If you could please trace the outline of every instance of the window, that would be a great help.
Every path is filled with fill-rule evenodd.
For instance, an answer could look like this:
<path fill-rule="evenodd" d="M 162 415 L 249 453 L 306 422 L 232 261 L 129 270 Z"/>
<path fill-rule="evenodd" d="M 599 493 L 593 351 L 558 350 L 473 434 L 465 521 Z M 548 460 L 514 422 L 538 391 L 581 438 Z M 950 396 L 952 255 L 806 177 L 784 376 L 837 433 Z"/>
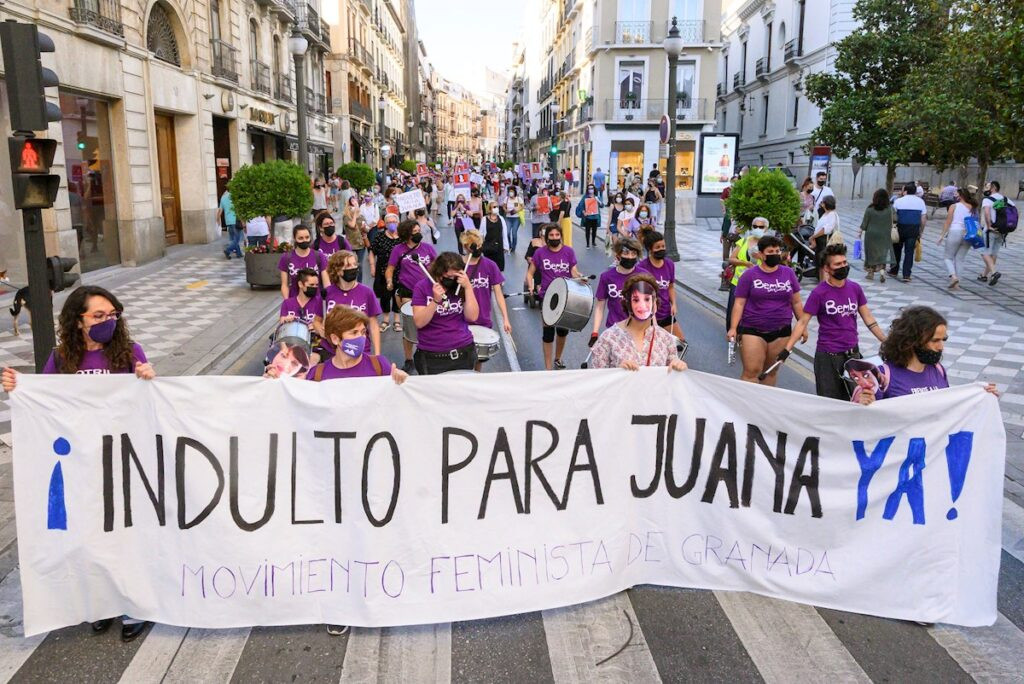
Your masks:
<path fill-rule="evenodd" d="M 219 0 L 218 0 L 211 0 L 209 8 L 210 16 L 210 34 L 211 40 L 220 41 L 221 39 L 220 5 Z"/>
<path fill-rule="evenodd" d="M 155 57 L 163 61 L 179 66 L 181 62 L 174 26 L 166 8 L 162 4 L 158 3 L 152 7 L 147 24 L 146 34 L 147 48 Z"/>
<path fill-rule="evenodd" d="M 620 62 L 618 72 L 618 83 L 619 107 L 631 109 L 639 108 L 641 99 L 644 74 L 644 64 L 640 62 Z"/>
<path fill-rule="evenodd" d="M 768 117 L 769 95 L 764 93 L 762 100 L 763 111 L 762 118 L 762 128 L 761 135 L 763 136 L 767 135 L 767 130 L 769 115 Z"/>
<path fill-rule="evenodd" d="M 249 27 L 249 45 L 250 59 L 255 60 L 259 60 L 259 53 L 258 27 L 255 20 L 250 20 Z"/>
<path fill-rule="evenodd" d="M 803 55 L 803 43 L 805 23 L 805 18 L 806 0 L 799 0 L 798 38 L 797 39 L 797 55 Z"/>
<path fill-rule="evenodd" d="M 739 71 L 742 75 L 741 77 L 741 81 L 746 82 L 746 69 L 748 53 L 747 50 L 747 42 L 748 41 L 744 40 L 741 45 L 741 62 Z"/>
<path fill-rule="evenodd" d="M 670 17 L 676 17 L 680 23 L 686 21 L 703 20 L 702 13 L 701 0 L 672 0 Z"/>
<path fill-rule="evenodd" d="M 273 43 L 272 66 L 275 79 L 281 74 L 281 61 L 280 59 L 281 49 L 280 38 L 276 34 L 273 38 Z"/>
<path fill-rule="evenodd" d="M 800 98 L 798 94 L 794 94 L 793 102 L 793 106 L 792 127 L 797 129 L 799 118 L 799 108 Z"/>
<path fill-rule="evenodd" d="M 773 25 L 770 21 L 766 26 L 766 31 L 765 68 L 765 72 L 770 72 L 771 68 L 772 37 L 772 31 Z"/>
<path fill-rule="evenodd" d="M 677 77 L 676 81 L 678 108 L 680 110 L 693 108 L 693 97 L 695 90 L 696 66 L 696 62 L 680 62 L 677 67 Z"/>

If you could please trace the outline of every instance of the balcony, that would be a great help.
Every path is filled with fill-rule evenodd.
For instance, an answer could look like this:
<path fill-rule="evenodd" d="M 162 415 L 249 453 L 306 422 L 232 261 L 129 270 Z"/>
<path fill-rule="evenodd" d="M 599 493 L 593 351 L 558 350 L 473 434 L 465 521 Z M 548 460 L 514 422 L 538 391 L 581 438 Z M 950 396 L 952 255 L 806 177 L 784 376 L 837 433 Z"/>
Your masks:
<path fill-rule="evenodd" d="M 789 63 L 801 56 L 801 52 L 799 48 L 797 39 L 793 39 L 785 43 L 784 48 L 784 62 Z"/>
<path fill-rule="evenodd" d="M 640 22 L 616 22 L 613 43 L 620 44 L 650 45 L 653 41 L 653 30 L 654 22 L 648 21 Z"/>
<path fill-rule="evenodd" d="M 348 49 L 348 53 L 349 59 L 357 64 L 367 71 L 370 76 L 372 77 L 376 69 L 374 60 L 371 54 L 355 38 L 349 38 Z"/>
<path fill-rule="evenodd" d="M 716 86 L 716 97 L 720 98 L 724 97 L 726 89 L 724 83 L 718 83 Z"/>
<path fill-rule="evenodd" d="M 314 93 L 312 89 L 308 87 L 304 87 L 307 112 L 322 114 L 326 113 L 326 102 L 324 94 Z"/>
<path fill-rule="evenodd" d="M 73 6 L 69 9 L 70 19 L 79 24 L 88 25 L 123 38 L 124 34 L 124 27 L 121 21 L 120 0 L 73 0 Z"/>
<path fill-rule="evenodd" d="M 769 59 L 765 57 L 756 60 L 755 65 L 755 77 L 760 80 L 767 81 L 770 70 L 770 66 Z"/>
<path fill-rule="evenodd" d="M 278 74 L 276 78 L 274 95 L 277 100 L 290 103 L 294 103 L 294 98 L 292 80 L 290 76 L 286 74 Z"/>
<path fill-rule="evenodd" d="M 593 119 L 593 107 L 592 103 L 582 103 L 577 109 L 575 123 L 578 126 L 590 121 Z"/>
<path fill-rule="evenodd" d="M 320 20 L 319 15 L 312 5 L 307 4 L 305 7 L 305 20 L 303 24 L 300 28 L 315 38 L 320 39 Z"/>
<path fill-rule="evenodd" d="M 250 60 L 250 68 L 251 90 L 270 96 L 271 92 L 271 85 L 270 70 L 269 66 L 257 60 Z"/>
<path fill-rule="evenodd" d="M 360 3 L 367 12 L 372 16 L 373 13 L 372 0 L 359 0 Z"/>
<path fill-rule="evenodd" d="M 297 9 L 295 4 L 295 0 L 274 0 L 271 6 L 271 11 L 279 16 L 279 19 L 285 23 L 293 21 L 297 15 Z"/>
<path fill-rule="evenodd" d="M 744 72 L 739 72 L 734 75 L 733 82 L 733 89 L 737 90 L 741 88 L 745 85 L 746 81 Z"/>
<path fill-rule="evenodd" d="M 238 49 L 225 42 L 220 40 L 211 40 L 211 72 L 213 76 L 218 77 L 238 84 L 239 79 L 237 55 Z"/>
<path fill-rule="evenodd" d="M 605 119 L 612 121 L 631 121 L 636 123 L 659 121 L 669 110 L 667 99 L 628 99 L 618 98 L 605 100 Z M 676 101 L 675 116 L 677 121 L 691 121 L 706 120 L 707 113 L 706 98 L 693 98 L 682 94 Z"/>
<path fill-rule="evenodd" d="M 545 124 L 540 127 L 537 132 L 536 137 L 541 140 L 548 139 L 551 137 L 551 128 L 549 124 Z"/>
<path fill-rule="evenodd" d="M 683 20 L 677 22 L 677 27 L 680 34 L 680 38 L 684 41 L 684 45 L 689 45 L 702 44 L 706 42 L 705 33 L 705 20 Z M 666 37 L 671 27 L 671 19 L 666 23 L 665 30 Z"/>

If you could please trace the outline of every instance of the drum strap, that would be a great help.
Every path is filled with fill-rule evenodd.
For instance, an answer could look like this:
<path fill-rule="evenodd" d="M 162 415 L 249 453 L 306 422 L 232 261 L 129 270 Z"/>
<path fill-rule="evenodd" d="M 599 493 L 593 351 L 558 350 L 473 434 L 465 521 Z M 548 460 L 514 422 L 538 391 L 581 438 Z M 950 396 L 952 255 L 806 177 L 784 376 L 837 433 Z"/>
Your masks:
<path fill-rule="evenodd" d="M 646 363 L 646 366 L 650 366 L 652 357 L 653 347 L 654 342 L 657 331 L 653 326 L 652 322 L 652 338 L 649 346 Z"/>
<path fill-rule="evenodd" d="M 383 370 L 381 362 L 378 356 L 372 354 L 369 358 L 372 366 L 374 370 L 376 376 L 383 376 Z"/>
<path fill-rule="evenodd" d="M 314 382 L 321 382 L 323 377 L 325 363 L 319 363 L 315 368 L 313 378 Z"/>

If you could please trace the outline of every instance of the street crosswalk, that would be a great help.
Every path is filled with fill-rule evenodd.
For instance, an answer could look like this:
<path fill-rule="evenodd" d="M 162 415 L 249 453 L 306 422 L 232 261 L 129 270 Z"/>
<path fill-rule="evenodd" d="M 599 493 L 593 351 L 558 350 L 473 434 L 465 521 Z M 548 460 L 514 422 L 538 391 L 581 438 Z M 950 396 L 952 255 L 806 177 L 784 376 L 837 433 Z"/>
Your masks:
<path fill-rule="evenodd" d="M 134 643 L 122 645 L 115 630 L 94 636 L 87 624 L 25 639 L 21 635 L 20 576 L 10 561 L 13 547 L 0 558 L 5 574 L 0 584 L 0 681 L 207 682 L 281 681 L 288 670 L 292 681 L 388 682 L 550 681 L 556 682 L 760 681 L 771 682 L 820 681 L 860 682 L 927 678 L 931 681 L 1022 681 L 1024 670 L 1024 509 L 1009 500 L 1004 503 L 1003 556 L 998 621 L 991 627 L 963 628 L 946 625 L 926 626 L 834 611 L 745 593 L 640 587 L 589 603 L 516 616 L 471 622 L 375 629 L 354 628 L 342 636 L 329 636 L 323 625 L 212 630 L 156 625 Z"/>

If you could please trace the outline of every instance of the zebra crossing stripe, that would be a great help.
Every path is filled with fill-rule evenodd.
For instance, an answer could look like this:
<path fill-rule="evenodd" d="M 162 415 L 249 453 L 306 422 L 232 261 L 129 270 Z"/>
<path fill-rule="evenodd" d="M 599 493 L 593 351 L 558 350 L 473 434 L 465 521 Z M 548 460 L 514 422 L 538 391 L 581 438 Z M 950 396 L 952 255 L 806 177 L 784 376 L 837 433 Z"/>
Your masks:
<path fill-rule="evenodd" d="M 754 663 L 768 684 L 798 681 L 819 681 L 870 682 L 870 679 L 825 621 L 812 606 L 784 601 L 749 593 L 714 591 L 715 596 Z"/>
<path fill-rule="evenodd" d="M 151 629 L 119 680 L 121 684 L 132 684 L 150 682 L 160 682 L 168 671 L 180 649 L 187 633 L 189 632 L 188 628 L 159 624 L 155 624 Z"/>
<path fill-rule="evenodd" d="M 452 653 L 451 622 L 439 624 L 389 628 L 353 628 L 348 638 L 344 663 L 340 680 L 341 684 L 372 682 L 435 682 L 442 684 L 451 682 L 451 665 Z"/>
<path fill-rule="evenodd" d="M 543 611 L 542 616 L 554 681 L 558 684 L 597 681 L 622 681 L 661 682 L 660 676 L 627 593 L 621 592 L 613 596 L 579 605 Z"/>
<path fill-rule="evenodd" d="M 992 627 L 965 628 L 946 625 L 937 625 L 929 629 L 929 633 L 974 680 L 982 682 L 1007 681 L 1020 681 L 1024 660 L 1024 633 L 1001 613 Z"/>
<path fill-rule="evenodd" d="M 47 635 L 41 634 L 28 638 L 24 638 L 22 620 L 23 615 L 20 578 L 20 572 L 15 567 L 0 583 L 0 656 L 0 681 L 8 681 L 25 662 Z"/>
<path fill-rule="evenodd" d="M 169 684 L 193 684 L 197 682 L 229 682 L 238 663 L 251 630 L 247 627 L 228 629 L 189 629 L 162 680 L 157 680 Z M 139 658 L 138 653 L 133 661 Z"/>
<path fill-rule="evenodd" d="M 1002 547 L 1010 554 L 1024 563 L 1024 509 L 1009 498 L 1004 496 L 1003 501 L 1002 536 Z"/>

